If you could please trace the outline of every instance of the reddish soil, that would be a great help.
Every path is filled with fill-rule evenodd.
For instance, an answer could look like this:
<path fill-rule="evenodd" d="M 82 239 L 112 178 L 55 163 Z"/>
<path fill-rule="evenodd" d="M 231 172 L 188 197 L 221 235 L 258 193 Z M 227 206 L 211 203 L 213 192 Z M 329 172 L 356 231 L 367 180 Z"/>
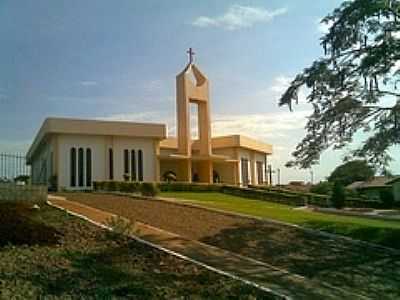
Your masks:
<path fill-rule="evenodd" d="M 204 238 L 217 235 L 223 230 L 236 228 L 252 224 L 252 221 L 205 210 L 200 208 L 195 208 L 184 206 L 177 204 L 154 200 L 143 200 L 111 195 L 69 193 L 60 195 L 67 197 L 68 200 L 75 201 L 125 217 L 133 221 L 143 222 L 162 229 L 182 235 L 191 239 L 200 240 Z"/>
<path fill-rule="evenodd" d="M 265 221 L 258 221 L 236 216 L 232 216 L 204 209 L 167 202 L 152 200 L 141 200 L 120 196 L 84 193 L 69 193 L 62 195 L 72 200 L 125 217 L 134 221 L 139 221 L 181 235 L 190 239 L 199 240 L 208 244 L 266 262 L 294 273 L 313 279 L 320 278 L 329 284 L 350 290 L 355 290 L 362 295 L 375 298 L 385 295 L 389 298 L 400 299 L 400 290 L 398 286 L 400 279 L 400 255 L 340 239 L 323 236 L 297 228 L 282 225 Z"/>

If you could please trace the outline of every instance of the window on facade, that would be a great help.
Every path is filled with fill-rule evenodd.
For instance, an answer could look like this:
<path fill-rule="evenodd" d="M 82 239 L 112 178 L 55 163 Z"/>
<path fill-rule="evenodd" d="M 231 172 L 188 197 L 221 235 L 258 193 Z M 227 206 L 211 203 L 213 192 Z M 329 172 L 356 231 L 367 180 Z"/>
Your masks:
<path fill-rule="evenodd" d="M 90 187 L 92 184 L 92 153 L 90 148 L 87 148 L 86 151 L 86 186 Z"/>
<path fill-rule="evenodd" d="M 263 178 L 263 162 L 259 161 L 256 162 L 257 170 L 257 179 L 259 185 L 260 183 L 260 185 L 264 183 Z"/>
<path fill-rule="evenodd" d="M 78 151 L 78 185 L 81 187 L 85 186 L 84 185 L 84 152 L 83 148 L 79 148 Z"/>
<path fill-rule="evenodd" d="M 129 174 L 129 150 L 125 149 L 124 152 L 124 176 Z"/>
<path fill-rule="evenodd" d="M 136 163 L 135 150 L 131 150 L 131 179 L 132 181 L 136 181 L 137 180 L 136 171 Z"/>
<path fill-rule="evenodd" d="M 138 150 L 138 179 L 139 181 L 143 181 L 143 155 L 142 150 Z"/>
<path fill-rule="evenodd" d="M 247 159 L 243 158 L 241 160 L 241 170 L 242 184 L 244 185 L 248 185 L 249 183 L 249 174 L 248 169 L 249 161 Z"/>
<path fill-rule="evenodd" d="M 114 178 L 114 166 L 113 153 L 113 149 L 110 148 L 109 151 L 109 180 L 113 180 Z"/>
<path fill-rule="evenodd" d="M 71 148 L 70 153 L 70 185 L 71 187 L 75 187 L 76 185 L 76 150 L 75 148 Z"/>

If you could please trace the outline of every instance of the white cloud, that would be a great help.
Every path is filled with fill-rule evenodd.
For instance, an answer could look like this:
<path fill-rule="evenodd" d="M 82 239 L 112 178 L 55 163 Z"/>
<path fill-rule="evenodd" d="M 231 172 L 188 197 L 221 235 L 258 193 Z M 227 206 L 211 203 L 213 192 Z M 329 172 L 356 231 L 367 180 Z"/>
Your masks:
<path fill-rule="evenodd" d="M 98 82 L 94 81 L 80 81 L 79 84 L 83 86 L 94 86 L 98 85 Z"/>
<path fill-rule="evenodd" d="M 195 19 L 192 23 L 193 26 L 200 27 L 219 27 L 228 30 L 234 30 L 251 27 L 257 23 L 263 23 L 270 22 L 274 18 L 287 12 L 287 8 L 282 8 L 271 11 L 260 7 L 256 7 L 236 5 L 232 5 L 223 15 L 213 17 L 201 16 Z"/>
<path fill-rule="evenodd" d="M 217 115 L 213 117 L 213 135 L 243 134 L 252 137 L 266 140 L 273 138 L 285 137 L 289 135 L 291 131 L 299 130 L 303 130 L 306 123 L 306 118 L 310 113 L 310 111 L 303 111 L 289 112 L 285 112 L 258 114 L 248 114 L 226 115 Z"/>
<path fill-rule="evenodd" d="M 278 103 L 280 98 L 289 86 L 293 79 L 293 77 L 283 75 L 279 75 L 273 79 L 271 83 L 263 89 L 259 89 L 258 91 L 253 94 L 254 97 L 263 99 L 267 99 L 274 103 Z M 299 104 L 307 104 L 306 88 L 301 88 L 298 93 Z"/>

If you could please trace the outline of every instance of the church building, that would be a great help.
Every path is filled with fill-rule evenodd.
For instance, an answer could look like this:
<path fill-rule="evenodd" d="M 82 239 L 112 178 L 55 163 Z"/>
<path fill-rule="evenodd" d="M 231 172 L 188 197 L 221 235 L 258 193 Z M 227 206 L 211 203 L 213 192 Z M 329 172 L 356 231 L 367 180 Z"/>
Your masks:
<path fill-rule="evenodd" d="M 64 118 L 46 118 L 27 153 L 27 160 L 31 168 L 32 184 L 44 184 L 56 186 L 60 189 L 73 190 L 91 189 L 94 181 L 114 180 L 119 181 L 155 181 L 174 180 L 182 182 L 221 183 L 236 185 L 259 185 L 267 183 L 267 161 L 272 152 L 272 146 L 242 135 L 233 135 L 212 137 L 209 92 L 209 82 L 207 78 L 192 61 L 192 53 L 190 49 L 190 61 L 181 73 L 176 76 L 177 137 L 167 137 L 165 124 L 70 119 Z M 197 106 L 197 138 L 192 138 L 191 117 L 191 105 Z"/>

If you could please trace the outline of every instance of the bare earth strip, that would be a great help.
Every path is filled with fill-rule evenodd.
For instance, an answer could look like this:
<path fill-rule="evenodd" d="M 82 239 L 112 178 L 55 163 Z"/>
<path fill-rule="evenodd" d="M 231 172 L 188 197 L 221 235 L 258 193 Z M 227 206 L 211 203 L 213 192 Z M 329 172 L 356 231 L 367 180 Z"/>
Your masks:
<path fill-rule="evenodd" d="M 337 239 L 320 236 L 298 229 L 277 224 L 222 214 L 204 209 L 159 201 L 135 200 L 127 197 L 93 194 L 73 194 L 65 195 L 71 200 L 76 201 L 123 216 L 133 221 L 139 221 L 180 235 L 189 239 L 197 240 L 242 255 L 253 258 L 275 267 L 287 270 L 291 273 L 306 277 L 311 286 L 318 286 L 321 291 L 333 286 L 340 290 L 347 291 L 346 299 L 355 294 L 372 298 L 395 299 L 400 297 L 400 257 L 389 252 L 351 243 L 341 239 Z"/>

